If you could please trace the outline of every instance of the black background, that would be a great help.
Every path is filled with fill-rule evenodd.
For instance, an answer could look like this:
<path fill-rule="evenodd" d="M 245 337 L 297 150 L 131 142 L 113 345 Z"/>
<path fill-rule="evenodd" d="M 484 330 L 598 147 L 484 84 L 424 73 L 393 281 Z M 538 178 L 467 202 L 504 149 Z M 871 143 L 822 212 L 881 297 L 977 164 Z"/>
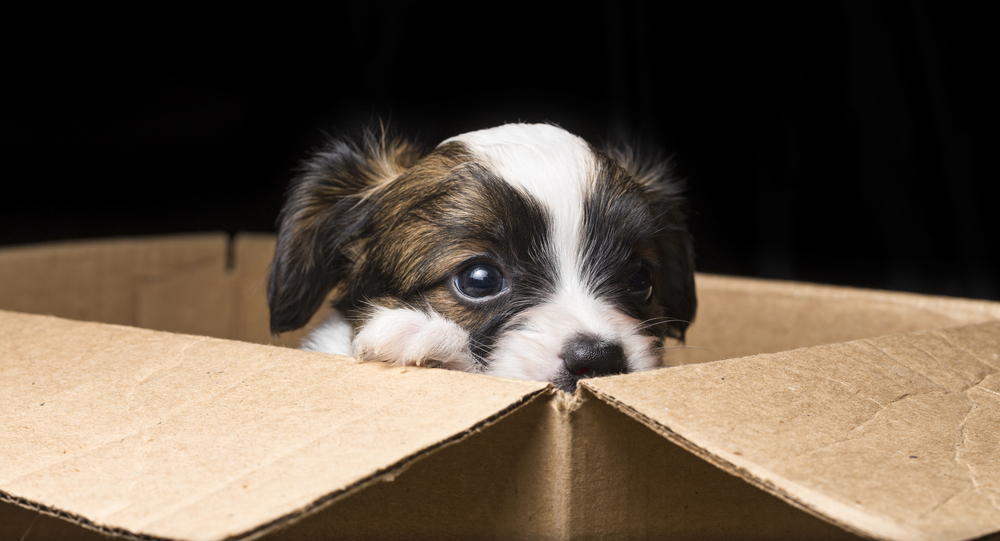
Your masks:
<path fill-rule="evenodd" d="M 415 2 L 328 4 L 321 10 L 201 11 L 96 12 L 86 7 L 11 17 L 5 23 L 0 126 L 0 246 L 65 239 L 203 231 L 272 231 L 292 169 L 330 132 L 351 131 L 379 116 L 431 146 L 449 136 L 510 121 L 552 121 L 594 142 L 615 135 L 635 136 L 672 154 L 687 184 L 700 271 L 1000 299 L 1000 255 L 994 102 L 997 98 L 994 26 L 986 3 L 775 2 L 728 4 L 611 1 L 568 4 L 558 11 L 539 3 L 432 4 Z"/>

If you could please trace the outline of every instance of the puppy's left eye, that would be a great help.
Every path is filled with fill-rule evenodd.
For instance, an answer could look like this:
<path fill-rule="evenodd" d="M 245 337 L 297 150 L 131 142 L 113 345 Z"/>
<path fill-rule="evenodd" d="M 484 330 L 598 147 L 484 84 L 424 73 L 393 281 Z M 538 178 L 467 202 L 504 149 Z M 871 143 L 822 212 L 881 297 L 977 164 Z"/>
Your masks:
<path fill-rule="evenodd" d="M 493 265 L 486 263 L 478 263 L 465 268 L 456 275 L 454 281 L 456 289 L 462 294 L 470 298 L 479 299 L 496 295 L 504 289 L 504 278 L 500 270 Z"/>
<path fill-rule="evenodd" d="M 639 268 L 629 279 L 628 285 L 629 289 L 629 295 L 636 300 L 643 303 L 648 302 L 652 295 L 652 283 L 648 271 L 644 268 Z"/>

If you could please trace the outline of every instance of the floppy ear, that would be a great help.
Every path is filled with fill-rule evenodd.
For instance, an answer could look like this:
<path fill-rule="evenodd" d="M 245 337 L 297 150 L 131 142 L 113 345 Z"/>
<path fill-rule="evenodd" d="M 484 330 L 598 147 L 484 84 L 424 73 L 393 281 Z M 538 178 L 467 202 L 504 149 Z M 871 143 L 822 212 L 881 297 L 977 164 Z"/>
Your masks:
<path fill-rule="evenodd" d="M 634 179 L 647 188 L 657 214 L 658 234 L 657 238 L 658 248 L 663 257 L 662 270 L 656 281 L 659 301 L 664 310 L 664 316 L 671 320 L 667 325 L 667 335 L 683 341 L 688 327 L 695 318 L 697 303 L 694 279 L 695 261 L 693 242 L 687 227 L 688 205 L 683 195 L 684 183 L 675 176 L 672 163 L 656 152 L 644 152 L 642 157 L 631 146 L 620 144 L 606 147 L 605 152 L 629 173 Z"/>
<path fill-rule="evenodd" d="M 414 143 L 398 138 L 390 138 L 383 127 L 378 130 L 366 130 L 359 142 L 341 139 L 332 139 L 300 167 L 300 174 L 292 181 L 285 204 L 278 219 L 278 241 L 268 280 L 268 297 L 271 333 L 277 334 L 304 326 L 320 307 L 329 292 L 350 275 L 353 262 L 345 250 L 367 223 L 372 207 L 365 197 L 379 186 L 401 175 L 421 157 L 421 152 Z"/>
<path fill-rule="evenodd" d="M 659 290 L 659 300 L 664 309 L 664 315 L 671 320 L 667 325 L 668 335 L 683 342 L 688 327 L 695 319 L 697 304 L 694 276 L 694 251 L 691 237 L 685 225 L 682 231 L 668 232 L 661 240 L 664 251 L 670 255 L 664 266 L 667 270 L 663 273 Z M 676 226 L 668 224 L 663 227 L 671 228 Z"/>

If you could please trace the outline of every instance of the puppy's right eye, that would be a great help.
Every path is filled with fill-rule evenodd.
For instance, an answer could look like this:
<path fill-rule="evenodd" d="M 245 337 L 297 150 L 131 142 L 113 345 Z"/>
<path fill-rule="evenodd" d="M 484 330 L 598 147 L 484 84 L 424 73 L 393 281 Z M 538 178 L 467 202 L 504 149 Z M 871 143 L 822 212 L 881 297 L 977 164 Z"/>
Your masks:
<path fill-rule="evenodd" d="M 642 303 L 647 303 L 650 299 L 652 295 L 652 283 L 648 271 L 644 268 L 640 268 L 629 278 L 629 292 L 632 297 Z"/>
<path fill-rule="evenodd" d="M 479 299 L 493 296 L 498 294 L 504 289 L 505 283 L 502 273 L 496 266 L 486 263 L 477 263 L 465 268 L 456 275 L 454 281 L 455 288 L 464 296 L 474 299 Z"/>

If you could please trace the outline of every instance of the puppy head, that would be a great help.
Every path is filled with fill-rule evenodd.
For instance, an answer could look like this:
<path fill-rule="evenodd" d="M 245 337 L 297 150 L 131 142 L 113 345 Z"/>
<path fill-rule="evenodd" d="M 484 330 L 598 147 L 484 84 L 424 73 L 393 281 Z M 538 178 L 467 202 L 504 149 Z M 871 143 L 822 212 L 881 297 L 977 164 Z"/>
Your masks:
<path fill-rule="evenodd" d="M 549 381 L 570 392 L 580 378 L 659 367 L 663 339 L 681 339 L 695 312 L 692 251 L 681 197 L 662 163 L 640 161 L 626 148 L 597 151 L 579 138 L 551 125 L 508 125 L 451 138 L 424 155 L 409 143 L 370 132 L 359 145 L 336 140 L 313 158 L 293 184 L 279 223 L 279 241 L 268 284 L 272 332 L 281 332 L 303 326 L 328 296 L 355 326 L 354 353 L 362 358 L 415 364 L 436 363 L 446 367 L 501 376 Z"/>

